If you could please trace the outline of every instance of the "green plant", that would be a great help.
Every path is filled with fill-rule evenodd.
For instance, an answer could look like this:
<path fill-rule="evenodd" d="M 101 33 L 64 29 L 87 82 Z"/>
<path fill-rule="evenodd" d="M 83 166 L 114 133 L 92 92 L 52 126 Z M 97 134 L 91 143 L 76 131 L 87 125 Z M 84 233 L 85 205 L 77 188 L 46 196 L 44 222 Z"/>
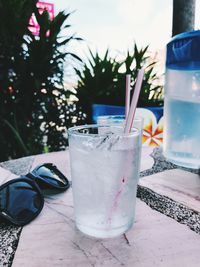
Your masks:
<path fill-rule="evenodd" d="M 21 135 L 22 128 L 19 131 L 21 120 L 19 122 L 16 114 L 18 109 L 19 90 L 17 87 L 19 80 L 19 76 L 18 74 L 21 66 L 23 70 L 24 54 L 23 46 L 24 40 L 24 35 L 28 33 L 28 27 L 29 19 L 36 4 L 35 0 L 27 1 L 29 0 L 24 1 L 10 0 L 6 1 L 0 0 L 0 15 L 1 19 L 0 28 L 0 95 L 1 93 L 0 102 L 0 120 L 1 124 L 0 135 L 0 141 L 1 151 L 0 158 L 1 160 L 6 159 L 9 157 L 16 157 L 18 154 L 17 150 L 24 154 L 28 154 L 28 149 Z"/>
<path fill-rule="evenodd" d="M 145 74 L 144 76 L 142 88 L 139 99 L 138 104 L 139 107 L 154 106 L 162 106 L 163 104 L 163 86 L 159 83 L 159 79 L 160 77 L 156 74 L 155 69 L 157 62 L 152 59 L 151 58 L 148 53 L 148 45 L 144 48 L 138 49 L 137 45 L 135 43 L 133 53 L 130 53 L 128 50 L 126 57 L 123 62 L 123 65 L 125 65 L 125 73 L 124 71 L 123 76 L 126 74 L 131 74 L 131 84 L 134 89 L 134 87 L 138 71 L 141 67 L 145 69 Z M 122 88 L 124 86 L 121 78 L 121 84 Z"/>
<path fill-rule="evenodd" d="M 47 12 L 40 13 L 36 8 L 35 12 L 36 18 L 40 26 L 40 31 L 39 38 L 34 38 L 36 37 L 30 34 L 26 40 L 26 44 L 29 52 L 27 72 L 23 78 L 23 83 L 29 75 L 27 86 L 31 83 L 33 87 L 28 90 L 33 92 L 32 97 L 36 94 L 36 98 L 33 102 L 32 113 L 34 109 L 34 119 L 33 121 L 34 127 L 37 122 L 39 127 L 43 126 L 42 136 L 45 136 L 47 146 L 49 151 L 53 151 L 61 149 L 66 146 L 66 140 L 63 135 L 63 132 L 66 131 L 66 126 L 72 126 L 72 110 L 68 104 L 68 100 L 70 92 L 65 89 L 63 81 L 64 69 L 64 64 L 66 57 L 70 56 L 71 58 L 80 60 L 76 55 L 69 52 L 64 52 L 63 47 L 67 47 L 68 43 L 74 40 L 79 40 L 81 39 L 73 35 L 67 36 L 65 37 L 61 36 L 62 29 L 66 29 L 71 26 L 65 23 L 66 19 L 70 16 L 70 13 L 60 12 L 58 14 L 52 21 L 50 20 Z"/>
<path fill-rule="evenodd" d="M 1 129 L 0 130 L 0 145 L 1 147 L 0 160 L 38 153 L 45 151 L 52 151 L 59 150 L 65 147 L 66 143 L 63 133 L 67 128 L 73 124 L 72 119 L 75 112 L 74 106 L 68 103 L 69 92 L 64 86 L 63 78 L 64 70 L 64 62 L 69 57 L 73 60 L 80 59 L 75 55 L 66 51 L 69 42 L 80 39 L 73 35 L 66 34 L 62 37 L 63 29 L 67 30 L 71 26 L 65 23 L 71 13 L 61 12 L 51 21 L 46 11 L 40 14 L 36 6 L 36 0 L 0 0 L 0 14 L 4 18 L 0 27 L 0 112 Z M 40 26 L 40 32 L 39 36 L 35 36 L 28 30 L 29 20 L 32 13 L 34 13 Z"/>
<path fill-rule="evenodd" d="M 147 106 L 159 106 L 163 104 L 162 96 L 163 86 L 155 84 L 155 83 L 158 78 L 154 70 L 156 62 L 152 61 L 147 54 L 148 46 L 139 50 L 135 43 L 133 53 L 127 52 L 126 57 L 120 61 L 113 59 L 109 56 L 109 52 L 108 49 L 102 59 L 97 52 L 93 54 L 89 49 L 89 55 L 88 62 L 83 64 L 82 70 L 76 70 L 78 77 L 78 81 L 76 89 L 77 93 L 76 95 L 78 99 L 77 104 L 78 109 L 82 110 L 82 112 L 86 114 L 86 118 L 85 122 L 89 123 L 92 121 L 91 106 L 95 103 L 100 104 L 119 105 L 123 106 L 125 102 L 125 78 L 126 74 L 131 74 L 131 84 L 134 88 L 138 70 L 142 67 L 145 68 L 145 74 L 142 89 L 139 100 L 138 106 L 142 107 Z"/>
<path fill-rule="evenodd" d="M 78 99 L 77 106 L 76 104 L 77 109 L 87 115 L 84 122 L 91 123 L 92 111 L 91 107 L 93 103 L 103 103 L 108 104 L 112 102 L 113 94 L 114 89 L 115 91 L 115 84 L 118 76 L 118 72 L 120 67 L 119 63 L 109 57 L 108 49 L 102 59 L 100 57 L 98 53 L 93 54 L 91 50 L 89 50 L 90 55 L 90 59 L 88 59 L 88 64 L 84 63 L 82 72 L 76 68 L 76 73 L 78 77 L 77 91 L 76 96 Z"/>

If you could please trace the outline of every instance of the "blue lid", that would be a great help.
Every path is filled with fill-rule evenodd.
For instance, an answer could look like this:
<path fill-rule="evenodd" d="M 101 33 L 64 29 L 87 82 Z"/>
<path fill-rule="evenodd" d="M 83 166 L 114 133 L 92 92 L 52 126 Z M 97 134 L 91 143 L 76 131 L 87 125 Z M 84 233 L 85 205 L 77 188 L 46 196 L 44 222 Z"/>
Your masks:
<path fill-rule="evenodd" d="M 167 45 L 166 67 L 174 69 L 186 69 L 184 70 L 200 69 L 200 30 L 196 30 L 198 31 L 185 32 L 177 35 L 172 38 L 172 39 Z"/>

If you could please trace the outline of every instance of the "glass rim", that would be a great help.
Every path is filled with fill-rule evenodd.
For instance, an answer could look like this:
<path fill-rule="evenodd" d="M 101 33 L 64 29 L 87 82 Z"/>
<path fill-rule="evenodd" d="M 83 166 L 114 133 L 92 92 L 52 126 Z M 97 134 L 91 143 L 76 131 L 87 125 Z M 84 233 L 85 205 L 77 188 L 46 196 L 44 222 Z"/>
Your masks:
<path fill-rule="evenodd" d="M 84 125 L 74 126 L 67 129 L 69 136 L 70 134 L 78 136 L 97 137 L 97 136 L 100 137 L 106 136 L 109 134 L 107 133 L 97 133 L 99 134 L 91 133 L 87 133 L 79 132 L 79 130 L 93 128 L 110 128 L 110 127 L 118 129 L 124 129 L 124 127 L 120 125 L 113 125 L 107 124 L 103 125 L 99 124 L 86 124 Z M 134 127 L 133 127 L 131 132 L 129 133 L 123 133 L 125 132 L 119 133 L 115 133 L 115 135 L 123 137 L 132 137 L 140 135 L 140 130 Z"/>

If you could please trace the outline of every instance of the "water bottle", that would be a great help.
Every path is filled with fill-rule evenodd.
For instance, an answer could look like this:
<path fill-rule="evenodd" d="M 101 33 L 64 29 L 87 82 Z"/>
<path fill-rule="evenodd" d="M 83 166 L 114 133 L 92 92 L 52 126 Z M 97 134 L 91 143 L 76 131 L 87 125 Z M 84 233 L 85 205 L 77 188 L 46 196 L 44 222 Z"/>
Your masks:
<path fill-rule="evenodd" d="M 164 138 L 163 153 L 167 160 L 181 166 L 197 169 L 200 169 L 200 30 L 197 31 L 187 32 L 176 35 L 172 39 L 167 45 L 167 47 L 165 81 L 164 115 Z"/>

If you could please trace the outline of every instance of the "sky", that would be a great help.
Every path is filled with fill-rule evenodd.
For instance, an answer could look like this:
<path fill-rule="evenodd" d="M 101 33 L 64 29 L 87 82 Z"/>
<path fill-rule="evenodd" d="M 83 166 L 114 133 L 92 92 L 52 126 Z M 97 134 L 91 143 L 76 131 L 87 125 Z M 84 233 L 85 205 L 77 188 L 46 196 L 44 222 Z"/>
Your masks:
<path fill-rule="evenodd" d="M 153 52 L 156 51 L 160 52 L 164 63 L 164 59 L 166 44 L 170 41 L 172 30 L 172 6 L 173 0 L 67 0 L 42 0 L 45 2 L 54 3 L 55 11 L 56 15 L 60 11 L 73 12 L 67 22 L 72 25 L 71 29 L 72 33 L 76 33 L 80 37 L 84 39 L 84 42 L 73 44 L 73 51 L 83 59 L 87 57 L 88 53 L 88 47 L 94 51 L 98 51 L 102 56 L 108 47 L 113 55 L 120 53 L 124 55 L 127 50 L 133 48 L 134 41 L 140 49 L 149 45 L 149 50 Z M 196 29 L 200 27 L 200 16 L 198 16 L 198 11 L 200 14 L 200 0 L 196 0 L 196 8 L 197 12 L 196 19 Z"/>
<path fill-rule="evenodd" d="M 100 51 L 105 51 L 108 47 L 113 51 L 124 51 L 132 46 L 135 41 L 140 46 L 144 46 L 148 45 L 153 49 L 162 49 L 170 39 L 172 24 L 172 0 L 101 0 L 71 0 L 67 1 L 61 0 L 48 1 L 55 4 L 55 11 L 58 12 L 59 10 L 74 11 L 69 20 L 72 25 L 72 30 L 85 40 L 85 41 L 89 47 L 96 49 Z"/>

